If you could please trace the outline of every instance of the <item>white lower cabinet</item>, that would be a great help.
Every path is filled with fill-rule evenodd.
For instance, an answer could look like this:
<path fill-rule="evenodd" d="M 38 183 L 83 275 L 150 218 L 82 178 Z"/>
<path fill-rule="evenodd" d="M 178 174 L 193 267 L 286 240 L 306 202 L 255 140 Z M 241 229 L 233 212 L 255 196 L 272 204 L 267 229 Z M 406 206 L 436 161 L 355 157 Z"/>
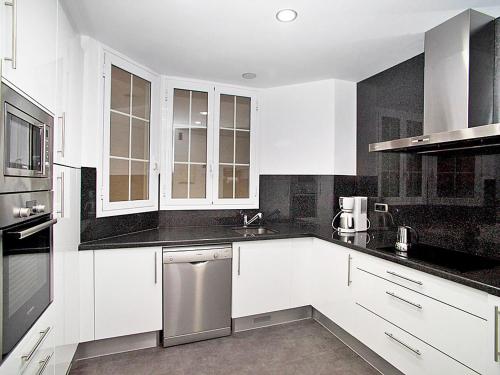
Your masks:
<path fill-rule="evenodd" d="M 94 250 L 95 324 L 95 340 L 147 332 L 161 330 L 162 326 L 162 248 L 133 248 L 128 249 Z"/>
<path fill-rule="evenodd" d="M 232 317 L 235 318 L 309 305 L 309 282 L 307 272 L 312 244 L 311 238 L 292 239 L 253 241 L 233 243 Z"/>
<path fill-rule="evenodd" d="M 13 375 L 17 374 L 30 375 L 54 375 L 55 367 L 54 342 L 54 334 L 57 322 L 54 315 L 54 304 L 51 304 L 4 361 L 0 368 L 0 375 Z"/>
<path fill-rule="evenodd" d="M 489 337 L 492 340 L 488 340 L 486 350 L 487 364 L 488 374 L 500 374 L 500 297 L 489 295 L 488 306 L 489 313 L 488 326 Z"/>
<path fill-rule="evenodd" d="M 319 311 L 344 329 L 349 331 L 355 321 L 353 321 L 352 312 L 353 300 L 351 284 L 352 280 L 351 274 L 352 270 L 351 265 L 356 252 L 338 245 L 318 239 L 314 239 L 314 246 L 310 271 L 310 275 L 313 281 L 313 286 L 311 290 L 311 299 L 313 307 Z"/>

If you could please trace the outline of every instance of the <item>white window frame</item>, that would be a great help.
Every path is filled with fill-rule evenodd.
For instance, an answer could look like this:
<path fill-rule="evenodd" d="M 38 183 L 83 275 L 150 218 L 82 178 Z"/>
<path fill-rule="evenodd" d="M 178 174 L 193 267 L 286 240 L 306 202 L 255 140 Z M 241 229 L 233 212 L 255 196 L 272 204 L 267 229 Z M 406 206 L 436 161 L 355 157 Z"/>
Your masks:
<path fill-rule="evenodd" d="M 161 152 L 162 157 L 161 170 L 161 185 L 160 210 L 231 209 L 259 209 L 259 191 L 258 144 L 258 91 L 236 86 L 222 85 L 212 82 L 164 77 L 162 81 L 162 91 L 166 94 L 162 112 L 162 119 Z M 173 146 L 173 94 L 175 88 L 180 89 L 208 92 L 207 144 L 207 194 L 206 199 L 171 199 L 172 190 Z M 251 97 L 250 157 L 249 186 L 249 198 L 235 199 L 218 199 L 219 153 L 219 118 L 220 94 Z"/>
<path fill-rule="evenodd" d="M 162 129 L 162 162 L 161 174 L 162 186 L 161 207 L 165 206 L 171 209 L 185 209 L 201 207 L 205 207 L 211 204 L 212 200 L 212 182 L 211 184 L 213 165 L 213 122 L 213 94 L 214 88 L 213 84 L 198 82 L 175 80 L 165 80 L 166 99 L 166 109 Z M 183 199 L 180 198 L 176 199 L 172 199 L 172 184 L 174 165 L 174 141 L 173 136 L 174 132 L 173 115 L 174 91 L 176 89 L 205 92 L 208 94 L 207 134 L 207 157 L 206 180 L 206 198 L 199 198 L 193 199 L 189 198 Z M 205 129 L 203 126 L 199 128 Z"/>
<path fill-rule="evenodd" d="M 219 85 L 215 88 L 214 113 L 214 118 L 216 119 L 214 135 L 214 149 L 218 151 L 214 153 L 213 183 L 214 187 L 213 205 L 219 208 L 258 208 L 259 203 L 258 199 L 259 195 L 259 178 L 257 158 L 258 130 L 258 115 L 257 96 L 256 92 L 251 90 Z M 219 133 L 220 129 L 218 120 L 220 117 L 220 95 L 226 95 L 247 97 L 251 98 L 250 140 L 250 158 L 249 181 L 249 198 L 219 198 L 219 151 Z"/>
<path fill-rule="evenodd" d="M 153 211 L 158 210 L 158 161 L 157 157 L 159 148 L 160 109 L 159 103 L 160 77 L 148 69 L 133 62 L 117 52 L 103 48 L 103 61 L 102 88 L 103 94 L 100 129 L 102 136 L 102 142 L 100 160 L 100 168 L 97 172 L 97 194 L 96 201 L 97 205 L 96 216 L 103 217 Z M 109 197 L 109 171 L 110 149 L 110 116 L 111 94 L 111 69 L 112 65 L 151 82 L 151 92 L 150 132 L 149 179 L 148 183 L 149 193 L 147 200 L 141 200 L 110 202 Z"/>

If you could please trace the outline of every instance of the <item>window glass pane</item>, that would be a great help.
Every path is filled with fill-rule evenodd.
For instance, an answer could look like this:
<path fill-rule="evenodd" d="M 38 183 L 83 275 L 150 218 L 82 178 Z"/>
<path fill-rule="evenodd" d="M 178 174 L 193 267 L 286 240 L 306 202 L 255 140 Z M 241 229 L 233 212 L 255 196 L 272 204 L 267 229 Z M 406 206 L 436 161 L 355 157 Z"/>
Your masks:
<path fill-rule="evenodd" d="M 251 107 L 250 102 L 251 104 L 251 99 L 247 97 L 243 97 L 237 96 L 236 99 L 236 128 L 241 129 L 250 129 L 250 121 Z"/>
<path fill-rule="evenodd" d="M 219 163 L 233 163 L 234 161 L 233 157 L 234 145 L 234 131 L 221 129 L 220 131 L 219 146 Z"/>
<path fill-rule="evenodd" d="M 236 140 L 235 159 L 236 157 L 235 163 L 240 164 L 250 164 L 250 132 L 246 131 L 236 131 Z"/>
<path fill-rule="evenodd" d="M 233 198 L 233 166 L 219 166 L 219 198 Z"/>
<path fill-rule="evenodd" d="M 189 136 L 189 129 L 175 129 L 174 136 L 174 161 L 183 162 L 188 162 L 188 158 Z"/>
<path fill-rule="evenodd" d="M 140 120 L 133 118 L 132 121 L 132 135 L 131 156 L 132 158 L 139 159 L 149 160 L 149 123 L 145 121 Z"/>
<path fill-rule="evenodd" d="M 180 199 L 181 198 L 188 198 L 188 164 L 180 164 L 174 163 L 174 170 L 172 182 L 172 198 Z"/>
<path fill-rule="evenodd" d="M 110 113 L 110 156 L 129 157 L 129 148 L 130 126 L 130 117 L 115 113 Z"/>
<path fill-rule="evenodd" d="M 249 167 L 243 166 L 235 166 L 235 198 L 249 198 Z"/>
<path fill-rule="evenodd" d="M 190 192 L 189 194 L 190 198 L 206 198 L 206 165 L 190 164 Z"/>
<path fill-rule="evenodd" d="M 110 163 L 109 174 L 110 172 L 109 181 L 109 199 L 111 202 L 122 201 L 127 201 L 129 198 L 129 161 L 127 160 L 115 159 L 111 158 Z"/>
<path fill-rule="evenodd" d="M 173 122 L 174 126 L 180 126 L 189 125 L 189 118 L 190 96 L 190 91 L 186 90 L 174 89 L 173 114 Z"/>
<path fill-rule="evenodd" d="M 119 111 L 130 115 L 130 107 L 131 85 L 131 74 L 119 68 L 112 66 L 111 71 L 111 109 Z"/>
<path fill-rule="evenodd" d="M 192 91 L 191 117 L 191 126 L 207 126 L 208 106 L 208 93 L 202 92 Z"/>
<path fill-rule="evenodd" d="M 143 162 L 131 161 L 131 200 L 144 200 L 148 199 L 149 191 L 148 187 L 149 173 L 149 162 Z"/>
<path fill-rule="evenodd" d="M 132 79 L 133 84 L 132 89 L 132 115 L 148 120 L 150 119 L 150 89 L 151 83 L 139 77 L 134 75 Z"/>
<path fill-rule="evenodd" d="M 207 159 L 207 131 L 204 129 L 191 129 L 191 141 L 190 162 L 206 163 Z"/>
<path fill-rule="evenodd" d="M 220 122 L 219 127 L 234 128 L 234 96 L 220 94 Z"/>

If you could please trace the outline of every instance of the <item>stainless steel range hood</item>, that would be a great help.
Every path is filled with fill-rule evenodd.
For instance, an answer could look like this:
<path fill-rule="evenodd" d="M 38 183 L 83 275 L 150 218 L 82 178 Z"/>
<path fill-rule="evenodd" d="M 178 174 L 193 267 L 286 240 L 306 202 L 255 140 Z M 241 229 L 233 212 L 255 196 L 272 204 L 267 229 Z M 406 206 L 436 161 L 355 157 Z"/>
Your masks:
<path fill-rule="evenodd" d="M 456 149 L 493 148 L 500 146 L 500 123 L 493 123 L 495 106 L 493 94 L 495 75 L 495 22 L 493 17 L 469 9 L 425 33 L 424 112 L 423 136 L 419 136 L 369 144 L 369 152 L 388 151 L 399 152 L 432 153 Z M 500 102 L 495 107 L 500 107 Z"/>

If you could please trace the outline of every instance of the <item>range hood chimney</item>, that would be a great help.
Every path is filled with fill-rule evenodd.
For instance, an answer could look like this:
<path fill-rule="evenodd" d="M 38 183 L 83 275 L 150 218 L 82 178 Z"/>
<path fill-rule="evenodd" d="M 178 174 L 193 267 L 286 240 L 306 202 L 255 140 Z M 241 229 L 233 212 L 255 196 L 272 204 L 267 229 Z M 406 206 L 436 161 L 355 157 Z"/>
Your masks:
<path fill-rule="evenodd" d="M 500 146 L 500 124 L 494 122 L 495 36 L 495 23 L 494 18 L 479 12 L 469 9 L 425 33 L 424 111 L 424 135 L 370 144 L 369 152 L 380 151 L 430 153 L 460 149 L 484 147 L 492 148 Z"/>

